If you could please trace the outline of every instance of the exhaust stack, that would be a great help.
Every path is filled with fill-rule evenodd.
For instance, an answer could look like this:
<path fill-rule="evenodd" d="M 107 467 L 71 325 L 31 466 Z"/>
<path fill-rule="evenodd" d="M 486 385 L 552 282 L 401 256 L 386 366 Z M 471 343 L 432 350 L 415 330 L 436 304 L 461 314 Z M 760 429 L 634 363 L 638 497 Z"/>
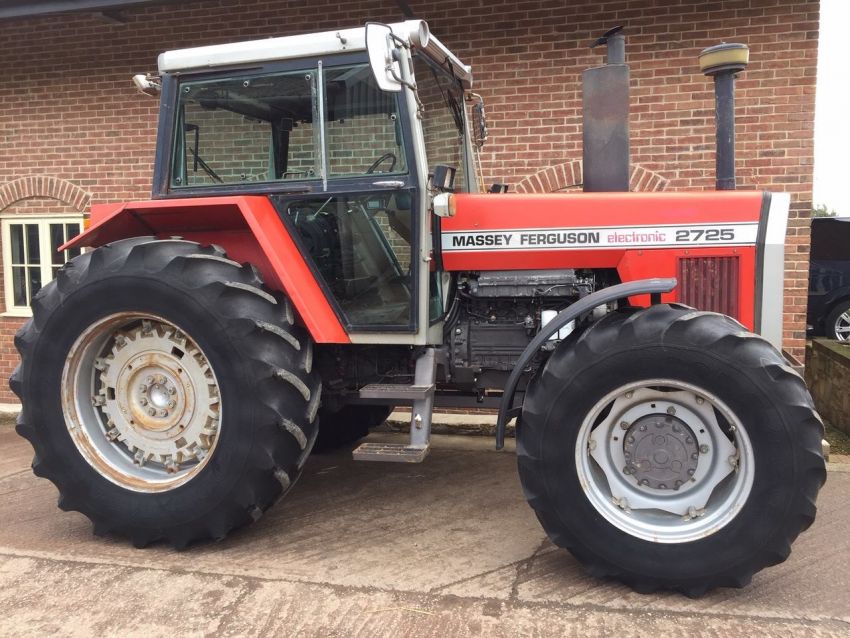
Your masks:
<path fill-rule="evenodd" d="M 715 85 L 716 151 L 716 190 L 732 190 L 736 189 L 735 166 L 735 126 L 734 85 L 736 74 L 744 70 L 749 62 L 749 50 L 747 45 L 736 43 L 724 43 L 704 49 L 699 57 L 701 71 L 708 77 L 713 77 Z"/>
<path fill-rule="evenodd" d="M 625 41 L 621 25 L 610 30 L 592 44 L 590 48 L 607 45 L 606 60 L 604 65 L 588 69 L 583 72 L 583 190 L 589 192 L 603 192 L 628 191 L 630 180 L 629 113 L 629 68 L 625 61 Z"/>

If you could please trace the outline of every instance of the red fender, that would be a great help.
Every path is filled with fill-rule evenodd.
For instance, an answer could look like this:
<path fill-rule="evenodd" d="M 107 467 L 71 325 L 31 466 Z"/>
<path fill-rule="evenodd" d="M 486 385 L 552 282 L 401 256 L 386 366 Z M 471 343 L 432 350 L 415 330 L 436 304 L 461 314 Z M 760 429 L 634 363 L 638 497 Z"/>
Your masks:
<path fill-rule="evenodd" d="M 230 258 L 240 262 L 250 262 L 260 271 L 267 285 L 287 294 L 301 319 L 317 343 L 349 343 L 350 339 L 333 310 L 326 296 L 270 201 L 263 196 L 227 196 L 227 197 L 156 200 L 92 206 L 91 226 L 85 232 L 66 243 L 60 250 L 85 246 L 94 247 L 129 237 L 148 235 L 164 238 L 175 236 L 205 244 L 216 244 L 223 247 Z"/>

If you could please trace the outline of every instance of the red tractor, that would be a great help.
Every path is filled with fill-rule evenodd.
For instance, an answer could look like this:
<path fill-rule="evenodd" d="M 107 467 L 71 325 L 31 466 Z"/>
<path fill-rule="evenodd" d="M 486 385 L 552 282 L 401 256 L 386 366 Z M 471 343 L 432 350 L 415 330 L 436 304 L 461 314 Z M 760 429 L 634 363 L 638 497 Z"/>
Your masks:
<path fill-rule="evenodd" d="M 471 89 L 471 71 L 418 21 L 166 52 L 159 57 L 159 74 L 135 78 L 140 89 L 161 92 L 152 200 L 93 206 L 89 228 L 61 249 L 91 247 L 65 265 L 33 299 L 33 317 L 15 337 L 22 361 L 9 382 L 24 406 L 16 429 L 35 447 L 33 471 L 59 487 L 59 506 L 91 518 L 95 533 L 128 536 L 137 547 L 162 540 L 179 548 L 203 539 L 218 539 L 255 520 L 293 486 L 317 440 L 325 447 L 360 439 L 396 405 L 412 406 L 409 445 L 362 444 L 353 453 L 359 460 L 421 462 L 427 453 L 434 405 L 499 407 L 497 446 L 504 442 L 506 423 L 515 416 L 519 475 L 528 500 L 553 543 L 568 549 L 595 575 L 616 577 L 642 592 L 666 587 L 694 596 L 716 586 L 743 586 L 756 571 L 786 559 L 792 542 L 814 520 L 816 495 L 826 476 L 821 449 L 822 426 L 803 381 L 781 354 L 783 248 L 788 195 L 735 191 L 731 149 L 732 77 L 746 64 L 747 47 L 729 44 L 705 50 L 701 66 L 717 83 L 719 192 L 636 194 L 628 190 L 628 75 L 620 32 L 607 33 L 608 63 L 585 72 L 584 193 L 541 195 L 482 193 L 475 155 L 486 134 L 483 105 Z"/>

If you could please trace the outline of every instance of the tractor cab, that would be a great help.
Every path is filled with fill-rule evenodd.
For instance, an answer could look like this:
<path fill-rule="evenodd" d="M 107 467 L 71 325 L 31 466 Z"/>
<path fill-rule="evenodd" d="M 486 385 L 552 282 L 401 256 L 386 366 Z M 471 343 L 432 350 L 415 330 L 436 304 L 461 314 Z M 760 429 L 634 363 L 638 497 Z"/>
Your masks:
<path fill-rule="evenodd" d="M 430 209 L 437 192 L 476 190 L 464 96 L 471 84 L 471 71 L 430 34 L 424 21 L 411 21 L 394 25 L 372 24 L 356 29 L 168 52 L 158 58 L 162 90 L 154 198 L 260 194 L 270 198 L 353 341 L 381 332 L 397 343 L 426 343 L 428 327 L 443 317 L 448 278 L 430 269 L 432 252 Z"/>

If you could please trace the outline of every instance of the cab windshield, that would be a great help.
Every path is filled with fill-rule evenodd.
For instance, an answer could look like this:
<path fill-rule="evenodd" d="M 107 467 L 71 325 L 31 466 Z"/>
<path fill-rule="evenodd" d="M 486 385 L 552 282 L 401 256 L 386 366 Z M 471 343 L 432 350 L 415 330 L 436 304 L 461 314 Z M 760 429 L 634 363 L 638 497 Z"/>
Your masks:
<path fill-rule="evenodd" d="M 315 68 L 279 73 L 269 73 L 180 82 L 171 181 L 173 188 L 363 176 L 374 173 L 405 174 L 407 170 L 396 96 L 378 90 L 367 64 L 341 67 Z"/>

